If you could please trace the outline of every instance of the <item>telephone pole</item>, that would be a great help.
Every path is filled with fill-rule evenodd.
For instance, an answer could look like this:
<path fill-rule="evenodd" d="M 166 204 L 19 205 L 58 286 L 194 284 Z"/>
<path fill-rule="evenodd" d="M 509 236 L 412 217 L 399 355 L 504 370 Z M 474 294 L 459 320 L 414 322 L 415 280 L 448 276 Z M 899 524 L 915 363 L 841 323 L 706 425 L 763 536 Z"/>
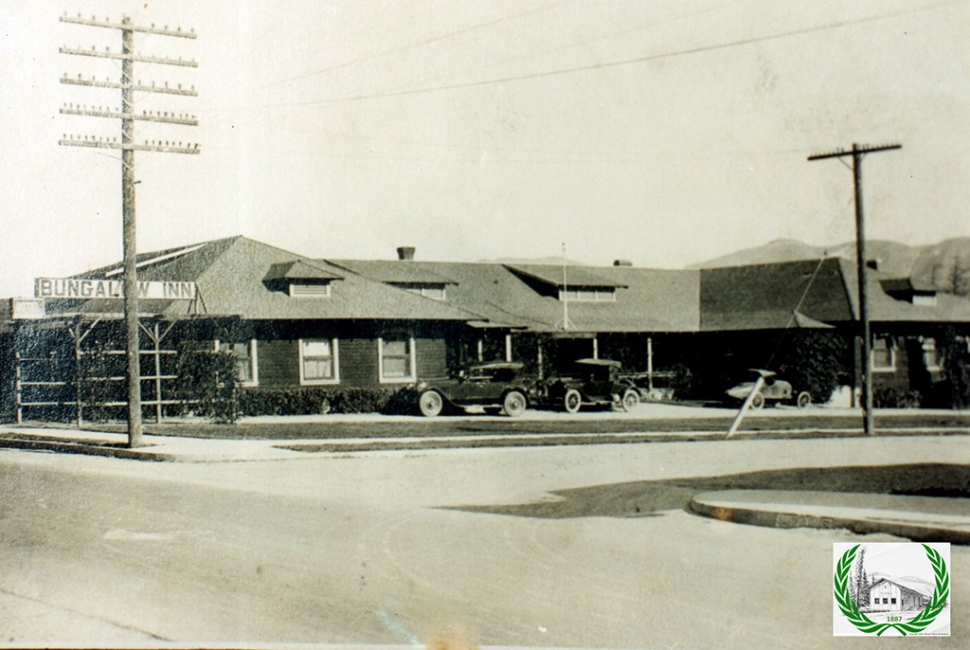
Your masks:
<path fill-rule="evenodd" d="M 134 81 L 133 66 L 134 62 L 198 68 L 196 61 L 153 56 L 143 56 L 134 50 L 134 33 L 139 33 L 173 37 L 195 39 L 195 31 L 183 32 L 180 27 L 176 29 L 136 26 L 125 15 L 120 22 L 68 16 L 64 13 L 59 21 L 79 25 L 120 30 L 122 38 L 121 53 L 112 53 L 108 47 L 103 50 L 61 47 L 60 52 L 66 54 L 120 60 L 122 64 L 121 82 L 83 78 L 80 74 L 76 79 L 63 75 L 60 83 L 121 90 L 121 110 L 70 104 L 60 110 L 61 114 L 117 119 L 121 120 L 121 143 L 115 138 L 65 136 L 58 144 L 63 145 L 121 150 L 122 175 L 123 245 L 124 275 L 124 314 L 126 329 L 127 390 L 128 398 L 128 445 L 132 448 L 142 445 L 142 425 L 140 377 L 135 197 L 135 151 L 148 151 L 164 153 L 199 154 L 199 146 L 166 141 L 147 141 L 140 145 L 134 142 L 134 124 L 135 120 L 190 126 L 198 126 L 195 116 L 163 112 L 135 114 L 135 92 L 145 92 L 196 97 L 197 93 L 194 87 L 183 89 L 181 83 L 170 89 L 169 84 L 144 86 Z"/>
<path fill-rule="evenodd" d="M 840 150 L 828 153 L 808 156 L 808 161 L 835 158 L 852 157 L 852 167 L 854 183 L 856 238 L 857 272 L 860 331 L 858 337 L 861 341 L 861 352 L 860 357 L 863 380 L 862 403 L 863 407 L 864 433 L 871 436 L 874 432 L 873 423 L 873 401 L 871 355 L 871 337 L 868 310 L 866 275 L 867 266 L 865 233 L 864 228 L 861 164 L 864 154 L 900 149 L 902 145 L 896 144 L 877 146 L 863 146 L 853 143 L 851 151 Z"/>

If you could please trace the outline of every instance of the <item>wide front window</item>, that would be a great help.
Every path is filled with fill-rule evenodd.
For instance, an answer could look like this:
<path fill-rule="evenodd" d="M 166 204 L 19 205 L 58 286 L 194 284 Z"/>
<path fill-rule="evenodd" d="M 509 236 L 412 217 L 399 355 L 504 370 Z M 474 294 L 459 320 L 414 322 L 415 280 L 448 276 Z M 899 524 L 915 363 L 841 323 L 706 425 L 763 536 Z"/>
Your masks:
<path fill-rule="evenodd" d="M 384 337 L 379 340 L 379 369 L 381 382 L 406 382 L 415 380 L 416 370 L 414 351 L 414 339 L 409 337 Z"/>
<path fill-rule="evenodd" d="M 559 289 L 559 300 L 571 302 L 590 302 L 615 301 L 615 290 L 611 288 L 606 289 L 602 288 L 596 289 L 577 289 L 569 288 L 569 289 Z"/>
<path fill-rule="evenodd" d="M 338 347 L 336 339 L 301 339 L 299 343 L 300 355 L 300 376 L 301 384 L 326 384 L 339 382 L 339 370 Z"/>
<path fill-rule="evenodd" d="M 216 340 L 215 345 L 217 351 L 232 354 L 235 361 L 236 370 L 239 381 L 244 385 L 251 386 L 258 384 L 256 345 L 256 339 L 245 342 L 237 342 L 233 343 Z"/>

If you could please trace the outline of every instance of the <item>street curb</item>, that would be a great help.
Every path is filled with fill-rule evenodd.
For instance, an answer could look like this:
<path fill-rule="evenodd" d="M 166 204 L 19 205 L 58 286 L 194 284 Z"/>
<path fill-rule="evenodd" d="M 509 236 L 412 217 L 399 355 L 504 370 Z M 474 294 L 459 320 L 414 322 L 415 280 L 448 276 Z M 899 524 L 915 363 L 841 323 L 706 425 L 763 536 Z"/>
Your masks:
<path fill-rule="evenodd" d="M 706 503 L 705 499 L 715 500 L 717 492 L 707 492 L 694 495 L 688 506 L 688 510 L 696 514 L 722 521 L 781 529 L 804 528 L 829 529 L 846 529 L 857 534 L 869 534 L 882 533 L 905 538 L 919 542 L 946 542 L 960 544 L 970 544 L 970 531 L 955 530 L 951 528 L 894 521 L 877 521 L 846 517 L 831 517 L 808 514 L 763 510 L 751 507 L 728 505 L 721 503 Z"/>
<path fill-rule="evenodd" d="M 174 454 L 122 448 L 68 441 L 58 441 L 46 439 L 8 438 L 0 438 L 0 448 L 6 448 L 86 455 L 158 462 L 186 461 L 190 460 Z"/>

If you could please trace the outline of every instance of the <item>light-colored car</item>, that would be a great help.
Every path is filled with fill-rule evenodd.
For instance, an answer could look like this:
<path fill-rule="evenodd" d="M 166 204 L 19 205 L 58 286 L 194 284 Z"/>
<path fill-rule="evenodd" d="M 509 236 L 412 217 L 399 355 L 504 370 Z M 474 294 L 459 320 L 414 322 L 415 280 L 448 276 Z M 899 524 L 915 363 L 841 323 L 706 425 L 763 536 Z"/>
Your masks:
<path fill-rule="evenodd" d="M 759 392 L 751 401 L 751 408 L 758 409 L 763 408 L 767 402 L 789 402 L 800 408 L 805 408 L 813 402 L 810 393 L 806 391 L 802 391 L 793 396 L 793 389 L 791 383 L 785 380 L 777 378 L 775 372 L 761 369 L 751 369 L 750 371 L 764 378 L 764 383 Z M 725 392 L 728 396 L 737 400 L 745 400 L 751 393 L 756 383 L 756 378 L 738 384 Z"/>

